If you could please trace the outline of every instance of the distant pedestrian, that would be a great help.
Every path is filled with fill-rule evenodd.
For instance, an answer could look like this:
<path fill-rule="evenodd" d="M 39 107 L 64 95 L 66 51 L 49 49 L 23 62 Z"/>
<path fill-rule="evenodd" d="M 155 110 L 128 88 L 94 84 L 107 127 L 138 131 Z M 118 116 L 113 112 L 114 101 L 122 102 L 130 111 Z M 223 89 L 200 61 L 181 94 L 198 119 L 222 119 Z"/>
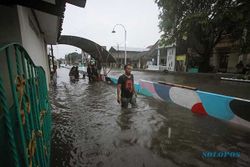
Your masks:
<path fill-rule="evenodd" d="M 102 66 L 100 62 L 101 61 L 97 61 L 96 67 L 97 69 L 97 73 L 98 77 L 97 75 L 99 82 L 101 79 L 101 74 Z"/>
<path fill-rule="evenodd" d="M 92 82 L 93 80 L 93 70 L 91 65 L 89 64 L 88 63 L 87 72 L 89 80 L 89 82 Z"/>
<path fill-rule="evenodd" d="M 78 80 L 79 78 L 79 73 L 78 66 L 73 66 L 70 71 L 69 73 L 70 79 L 71 80 Z"/>
<path fill-rule="evenodd" d="M 74 66 L 70 69 L 69 76 L 74 76 L 75 68 L 75 66 Z"/>
<path fill-rule="evenodd" d="M 97 67 L 96 67 L 94 64 L 92 68 L 93 72 L 93 77 L 94 79 L 92 80 L 97 81 L 99 80 L 99 76 Z"/>
<path fill-rule="evenodd" d="M 76 79 L 79 79 L 79 73 L 78 66 L 76 66 L 75 69 L 75 73 L 74 74 Z"/>

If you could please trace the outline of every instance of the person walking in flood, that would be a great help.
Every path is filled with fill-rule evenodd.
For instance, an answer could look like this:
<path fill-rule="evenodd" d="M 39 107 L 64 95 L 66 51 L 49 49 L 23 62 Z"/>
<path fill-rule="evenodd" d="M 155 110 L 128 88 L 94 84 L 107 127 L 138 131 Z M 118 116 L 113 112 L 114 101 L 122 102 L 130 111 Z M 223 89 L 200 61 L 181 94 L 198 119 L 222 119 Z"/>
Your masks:
<path fill-rule="evenodd" d="M 88 76 L 89 80 L 89 82 L 92 82 L 93 80 L 93 70 L 90 64 L 88 64 L 87 71 Z"/>
<path fill-rule="evenodd" d="M 79 71 L 78 66 L 75 67 L 75 71 L 74 76 L 75 74 L 75 79 L 79 79 Z"/>
<path fill-rule="evenodd" d="M 132 73 L 131 75 L 132 67 L 130 64 L 128 64 L 124 66 L 124 69 L 125 73 L 119 77 L 118 81 L 117 90 L 117 101 L 120 105 L 121 104 L 122 109 L 123 108 L 127 108 L 129 103 L 133 106 L 131 107 L 136 107 L 136 100 L 137 94 L 134 88 L 134 77 Z"/>
<path fill-rule="evenodd" d="M 96 66 L 97 65 L 93 65 L 92 70 L 93 68 L 93 75 L 94 81 L 99 81 L 99 77 L 98 70 Z"/>

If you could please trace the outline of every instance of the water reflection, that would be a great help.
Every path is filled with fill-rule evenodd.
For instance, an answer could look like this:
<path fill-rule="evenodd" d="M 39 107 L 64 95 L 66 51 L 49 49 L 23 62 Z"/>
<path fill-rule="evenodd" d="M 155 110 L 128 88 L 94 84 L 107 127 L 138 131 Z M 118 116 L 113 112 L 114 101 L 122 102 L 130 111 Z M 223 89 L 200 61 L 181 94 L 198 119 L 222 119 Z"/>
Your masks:
<path fill-rule="evenodd" d="M 131 119 L 133 115 L 133 110 L 131 109 L 121 109 L 121 110 L 120 114 L 121 113 L 118 117 L 117 124 L 120 126 L 121 130 L 126 130 L 131 128 L 132 121 L 131 120 Z"/>
<path fill-rule="evenodd" d="M 170 166 L 247 166 L 250 162 L 250 131 L 216 119 L 192 114 L 189 110 L 173 104 L 157 101 L 151 98 L 142 96 L 138 96 L 137 102 L 138 108 L 130 108 L 123 110 L 116 101 L 116 91 L 114 86 L 103 83 L 88 83 L 87 79 L 81 79 L 75 83 L 70 83 L 68 76 L 64 75 L 69 72 L 65 69 L 59 69 L 57 87 L 51 91 L 50 97 L 52 102 L 53 119 L 52 152 L 52 162 L 51 166 L 55 167 L 72 166 L 85 166 L 90 167 L 94 166 L 121 167 L 149 166 L 153 167 Z M 205 159 L 201 157 L 202 151 L 241 151 L 241 157 L 237 159 Z"/>

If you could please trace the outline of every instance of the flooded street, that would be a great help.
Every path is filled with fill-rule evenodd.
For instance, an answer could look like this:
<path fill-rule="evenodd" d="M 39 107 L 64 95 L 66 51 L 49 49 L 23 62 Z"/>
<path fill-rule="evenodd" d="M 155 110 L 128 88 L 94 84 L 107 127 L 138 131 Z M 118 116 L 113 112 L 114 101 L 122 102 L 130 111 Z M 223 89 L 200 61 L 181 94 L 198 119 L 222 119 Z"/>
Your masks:
<path fill-rule="evenodd" d="M 196 115 L 184 108 L 171 103 L 158 101 L 152 98 L 139 95 L 137 99 L 138 107 L 136 108 L 122 109 L 116 101 L 116 86 L 101 82 L 88 84 L 88 79 L 81 79 L 77 82 L 73 83 L 69 81 L 68 72 L 70 70 L 61 68 L 58 71 L 57 85 L 53 87 L 50 93 L 52 108 L 53 121 L 52 148 L 51 166 L 56 167 L 70 166 L 71 167 L 138 167 L 195 166 L 237 166 L 248 167 L 250 163 L 250 130 L 218 120 L 212 117 Z M 239 158 L 202 158 L 202 151 L 237 151 L 241 153 Z M 160 75 L 148 74 L 141 72 L 135 72 L 135 77 L 150 80 L 169 80 Z M 250 93 L 246 93 L 248 87 L 244 85 L 238 96 L 247 98 Z M 206 79 L 204 82 L 204 89 L 209 86 Z M 212 88 L 215 92 L 220 89 L 216 87 Z M 190 81 L 191 86 L 195 86 L 195 82 Z M 175 80 L 181 84 L 180 77 Z M 227 84 L 222 91 L 231 86 Z M 171 76 L 173 81 L 175 76 Z M 234 93 L 229 91 L 229 95 Z M 184 77 L 183 80 L 188 81 Z"/>

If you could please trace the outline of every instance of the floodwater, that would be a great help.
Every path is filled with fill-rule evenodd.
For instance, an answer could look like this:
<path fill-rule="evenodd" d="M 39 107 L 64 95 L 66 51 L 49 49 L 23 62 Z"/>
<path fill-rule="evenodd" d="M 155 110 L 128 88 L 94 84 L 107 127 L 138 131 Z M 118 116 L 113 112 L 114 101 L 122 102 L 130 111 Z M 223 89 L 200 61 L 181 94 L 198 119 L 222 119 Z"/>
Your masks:
<path fill-rule="evenodd" d="M 137 99 L 138 108 L 121 109 L 116 100 L 116 91 L 115 86 L 102 82 L 89 84 L 87 79 L 81 79 L 77 82 L 73 83 L 69 81 L 68 72 L 70 70 L 61 68 L 58 72 L 57 85 L 52 88 L 50 95 L 52 105 L 53 125 L 51 166 L 56 167 L 103 167 L 139 167 L 194 166 L 239 166 L 248 167 L 250 163 L 250 130 L 215 119 L 208 116 L 202 116 L 196 115 L 184 108 L 171 103 L 163 102 L 147 97 L 139 95 Z M 201 156 L 203 151 L 236 151 L 241 153 L 239 158 L 205 158 Z M 136 72 L 135 77 L 151 80 L 146 73 Z M 167 76 L 160 77 L 156 79 L 163 79 Z"/>

